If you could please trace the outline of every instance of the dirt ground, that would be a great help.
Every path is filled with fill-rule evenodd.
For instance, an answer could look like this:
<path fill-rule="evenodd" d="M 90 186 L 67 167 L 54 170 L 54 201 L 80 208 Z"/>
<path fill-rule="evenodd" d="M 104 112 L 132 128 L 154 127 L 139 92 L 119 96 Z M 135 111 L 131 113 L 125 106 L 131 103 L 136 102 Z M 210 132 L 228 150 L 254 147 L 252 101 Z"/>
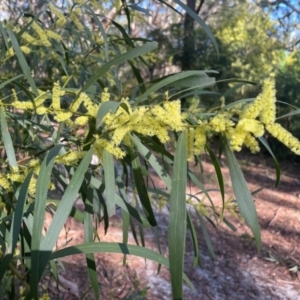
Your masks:
<path fill-rule="evenodd" d="M 241 219 L 237 219 L 228 213 L 227 216 L 237 229 L 236 233 L 224 225 L 220 225 L 216 230 L 208 222 L 207 225 L 216 256 L 215 261 L 210 258 L 199 224 L 197 229 L 202 266 L 193 268 L 193 249 L 190 237 L 187 237 L 185 271 L 194 286 L 194 290 L 184 286 L 184 299 L 222 300 L 227 299 L 237 300 L 248 299 L 274 300 L 279 299 L 300 299 L 300 283 L 298 277 L 300 265 L 300 189 L 299 164 L 287 163 L 280 163 L 281 171 L 281 181 L 279 187 L 275 189 L 275 171 L 272 160 L 243 153 L 237 156 L 251 191 L 265 188 L 254 196 L 261 227 L 263 245 L 262 251 L 258 254 L 250 232 Z M 116 254 L 96 254 L 98 278 L 101 289 L 102 299 L 108 300 L 119 299 L 140 299 L 158 300 L 171 299 L 171 290 L 168 270 L 163 266 L 157 276 L 158 264 L 135 257 L 128 256 L 126 266 L 122 264 L 123 256 Z M 65 271 L 60 267 L 60 285 L 58 289 L 54 282 L 49 280 L 48 274 L 43 280 L 45 288 L 54 299 L 95 299 L 88 281 L 85 258 L 82 254 L 62 259 Z M 67 239 L 70 245 L 83 242 L 83 226 L 70 219 L 66 225 L 67 233 L 63 231 L 57 244 L 58 248 L 64 247 Z M 97 229 L 102 241 L 122 242 L 121 216 L 117 216 L 112 219 L 108 232 L 104 237 L 104 231 L 102 227 Z M 193 168 L 207 189 L 216 188 L 216 180 L 213 166 L 207 156 L 203 160 L 204 173 L 200 175 L 199 168 Z M 168 221 L 166 207 L 158 215 L 160 239 L 163 254 L 167 255 L 166 234 Z M 222 169 L 227 193 L 226 198 L 233 196 L 226 161 L 222 158 Z M 145 231 L 146 246 L 157 251 L 155 237 L 152 231 Z M 220 193 L 214 191 L 209 193 L 217 206 L 221 200 Z M 196 188 L 192 186 L 187 192 L 197 192 Z M 52 221 L 49 214 L 46 219 L 46 225 Z M 133 237 L 129 235 L 130 243 L 135 244 Z M 76 204 L 80 208 L 80 200 Z M 159 184 L 158 179 L 154 180 Z"/>

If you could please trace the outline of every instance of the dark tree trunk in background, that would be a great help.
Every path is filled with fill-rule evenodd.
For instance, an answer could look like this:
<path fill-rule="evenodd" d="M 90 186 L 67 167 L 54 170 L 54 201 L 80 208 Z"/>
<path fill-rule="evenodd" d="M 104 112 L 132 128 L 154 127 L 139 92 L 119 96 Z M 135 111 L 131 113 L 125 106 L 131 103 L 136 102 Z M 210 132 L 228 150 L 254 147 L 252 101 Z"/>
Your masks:
<path fill-rule="evenodd" d="M 183 48 L 183 52 L 181 58 L 181 63 L 182 69 L 183 71 L 192 69 L 193 67 L 194 59 L 196 58 L 195 53 L 195 36 L 194 32 L 195 26 L 195 22 L 193 18 L 187 13 L 185 13 L 184 26 Z M 200 11 L 203 5 L 205 0 L 201 0 L 198 6 L 196 8 L 196 0 L 187 0 L 187 6 L 197 14 L 199 14 Z"/>
<path fill-rule="evenodd" d="M 185 15 L 184 24 L 184 28 L 183 47 L 183 51 L 181 59 L 181 64 L 183 72 L 184 71 L 186 70 L 190 70 L 193 64 L 194 56 L 194 50 L 195 46 L 194 37 L 194 20 L 190 15 L 186 13 Z M 187 0 L 187 6 L 194 11 L 196 11 L 196 0 Z"/>

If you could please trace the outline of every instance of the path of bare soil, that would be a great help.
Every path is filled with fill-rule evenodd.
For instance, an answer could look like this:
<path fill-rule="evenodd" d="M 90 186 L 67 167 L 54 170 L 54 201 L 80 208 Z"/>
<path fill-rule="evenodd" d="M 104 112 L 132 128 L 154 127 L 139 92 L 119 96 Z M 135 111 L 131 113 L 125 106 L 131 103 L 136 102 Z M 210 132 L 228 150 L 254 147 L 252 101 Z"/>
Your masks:
<path fill-rule="evenodd" d="M 249 154 L 240 154 L 238 157 L 251 191 L 263 187 L 264 189 L 254 196 L 262 232 L 263 248 L 258 254 L 249 230 L 241 220 L 227 214 L 228 219 L 237 227 L 236 233 L 224 225 L 219 226 L 217 230 L 207 224 L 216 256 L 215 262 L 210 258 L 199 225 L 197 229 L 201 255 L 202 267 L 192 268 L 193 261 L 193 250 L 190 238 L 187 239 L 185 269 L 186 273 L 194 285 L 194 292 L 185 285 L 184 290 L 184 299 L 222 300 L 226 299 L 237 300 L 259 299 L 263 300 L 290 299 L 300 299 L 300 283 L 298 277 L 300 265 L 300 189 L 299 164 L 285 163 L 281 164 L 282 175 L 279 187 L 275 188 L 275 172 L 271 159 L 253 157 Z M 123 256 L 115 254 L 96 254 L 99 283 L 101 287 L 102 299 L 108 300 L 119 299 L 141 299 L 158 300 L 171 299 L 171 293 L 168 270 L 163 267 L 157 276 L 158 264 L 128 255 L 126 267 L 122 265 Z M 48 286 L 48 290 L 54 298 L 67 300 L 78 299 L 83 295 L 83 299 L 95 299 L 88 282 L 88 276 L 85 268 L 86 264 L 83 254 L 62 259 L 66 271 L 60 270 L 60 286 L 58 290 L 53 282 Z M 63 231 L 57 245 L 59 249 L 65 246 L 66 239 L 70 240 L 69 245 L 83 243 L 83 226 L 70 219 L 66 225 L 67 233 Z M 102 241 L 122 242 L 122 236 L 121 217 L 115 216 L 105 237 L 101 226 L 98 231 Z M 216 188 L 216 181 L 213 167 L 208 158 L 204 158 L 203 165 L 205 173 L 201 174 L 195 169 L 207 189 Z M 160 239 L 163 254 L 167 254 L 166 238 L 167 220 L 167 208 L 159 212 L 159 225 Z M 232 194 L 229 176 L 225 160 L 222 159 L 222 170 L 225 181 L 228 199 Z M 153 231 L 145 231 L 146 246 L 157 250 Z M 212 191 L 211 196 L 217 205 L 220 201 L 220 194 Z M 49 214 L 45 221 L 47 226 L 51 221 Z M 135 244 L 134 239 L 130 235 L 130 243 Z M 198 192 L 195 188 L 191 186 L 192 192 Z M 48 274 L 43 281 L 48 282 Z M 81 207 L 78 201 L 77 206 Z"/>

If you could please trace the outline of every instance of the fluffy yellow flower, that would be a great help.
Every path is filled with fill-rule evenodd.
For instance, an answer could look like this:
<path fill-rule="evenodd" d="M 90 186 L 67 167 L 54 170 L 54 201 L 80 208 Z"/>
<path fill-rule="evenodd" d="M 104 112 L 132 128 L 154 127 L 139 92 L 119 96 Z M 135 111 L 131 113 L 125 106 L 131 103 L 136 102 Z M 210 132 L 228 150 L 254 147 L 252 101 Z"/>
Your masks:
<path fill-rule="evenodd" d="M 216 115 L 209 121 L 209 125 L 213 131 L 218 132 L 225 132 L 231 127 L 234 125 L 234 122 L 230 120 L 229 115 L 226 113 L 221 113 Z"/>
<path fill-rule="evenodd" d="M 46 31 L 45 29 L 46 36 L 49 38 L 53 39 L 57 41 L 61 41 L 61 39 L 62 39 L 60 35 L 56 33 L 51 30 L 47 29 Z"/>
<path fill-rule="evenodd" d="M 95 145 L 95 153 L 101 160 L 102 154 L 101 155 L 103 149 L 104 149 L 115 156 L 117 158 L 121 158 L 121 159 L 127 154 L 123 151 L 122 151 L 120 147 L 116 147 L 114 144 L 107 140 L 103 138 L 99 138 L 98 136 L 95 136 L 96 139 L 95 140 L 94 147 Z"/>
<path fill-rule="evenodd" d="M 23 53 L 26 54 L 30 54 L 31 50 L 29 47 L 25 46 L 21 46 L 20 48 Z"/>
<path fill-rule="evenodd" d="M 187 157 L 188 161 L 189 161 L 193 160 L 194 152 L 194 144 L 195 134 L 195 130 L 194 128 L 190 128 L 188 129 L 187 130 Z"/>
<path fill-rule="evenodd" d="M 77 112 L 82 102 L 83 102 L 83 98 L 87 96 L 86 94 L 84 95 L 80 94 L 80 96 L 71 104 L 70 111 L 74 113 L 75 112 Z"/>
<path fill-rule="evenodd" d="M 64 122 L 68 120 L 72 117 L 72 113 L 70 112 L 57 111 L 56 113 L 57 113 L 55 117 L 54 115 L 54 119 L 58 122 Z"/>
<path fill-rule="evenodd" d="M 39 44 L 38 40 L 30 34 L 28 32 L 24 32 L 21 37 L 23 40 L 29 44 L 31 44 L 35 45 Z"/>
<path fill-rule="evenodd" d="M 0 186 L 5 190 L 9 190 L 11 187 L 11 185 L 9 181 L 5 176 L 1 176 L 0 179 Z"/>
<path fill-rule="evenodd" d="M 76 13 L 76 10 L 74 10 L 70 13 L 70 17 L 73 22 L 79 31 L 84 31 L 84 27 L 82 23 L 78 17 Z"/>
<path fill-rule="evenodd" d="M 42 107 L 38 107 L 36 110 L 36 113 L 39 115 L 45 115 L 43 114 L 47 113 L 47 108 L 43 106 Z"/>
<path fill-rule="evenodd" d="M 77 118 L 76 117 L 75 123 L 76 125 L 83 126 L 87 124 L 89 119 L 87 116 L 81 116 Z"/>
<path fill-rule="evenodd" d="M 255 137 L 261 137 L 264 133 L 264 126 L 258 121 L 254 119 L 241 119 L 238 123 L 236 127 L 244 131 L 253 133 Z"/>
<path fill-rule="evenodd" d="M 57 17 L 58 18 L 56 22 L 55 21 L 56 26 L 61 27 L 63 27 L 65 24 L 67 20 L 66 19 L 63 13 L 51 3 L 48 4 L 48 5 L 52 13 L 54 13 Z"/>
<path fill-rule="evenodd" d="M 123 126 L 121 126 L 115 129 L 112 135 L 111 141 L 117 146 L 121 143 L 125 135 L 131 130 L 131 126 L 125 125 Z"/>
<path fill-rule="evenodd" d="M 262 123 L 267 124 L 271 124 L 275 123 L 276 115 L 276 100 L 275 81 L 273 80 L 265 80 L 263 84 L 263 92 L 262 90 L 261 96 L 263 104 L 263 108 L 259 117 Z"/>
<path fill-rule="evenodd" d="M 238 127 L 240 128 L 235 128 L 230 130 L 226 132 L 226 136 L 229 138 L 230 142 L 230 146 L 232 150 L 236 151 L 240 151 L 244 142 L 247 132 L 242 129 L 244 128 Z"/>
<path fill-rule="evenodd" d="M 14 182 L 18 182 L 22 183 L 25 179 L 25 178 L 24 174 L 10 173 L 12 174 L 9 174 L 8 173 L 7 178 Z"/>
<path fill-rule="evenodd" d="M 29 185 L 28 192 L 30 195 L 34 195 L 36 191 L 36 189 L 37 179 L 33 177 L 32 177 Z"/>
<path fill-rule="evenodd" d="M 201 154 L 204 150 L 204 149 L 206 142 L 206 136 L 205 127 L 203 126 L 198 126 L 195 131 L 195 135 L 194 150 L 194 154 L 197 155 Z"/>
<path fill-rule="evenodd" d="M 31 24 L 31 26 L 37 34 L 39 37 L 41 41 L 43 46 L 47 47 L 51 47 L 51 44 L 47 37 L 46 33 L 45 32 L 34 20 Z"/>
<path fill-rule="evenodd" d="M 101 94 L 101 102 L 105 102 L 110 100 L 110 93 L 108 92 L 108 88 L 104 88 L 103 92 Z"/>
<path fill-rule="evenodd" d="M 260 151 L 260 149 L 258 141 L 249 133 L 247 133 L 245 137 L 244 142 L 245 146 L 249 148 L 251 152 L 252 153 L 254 154 Z"/>
<path fill-rule="evenodd" d="M 79 162 L 78 161 L 82 159 L 86 153 L 86 151 L 71 151 L 73 152 L 69 152 L 61 156 L 56 158 L 56 162 L 60 164 L 68 165 L 69 166 L 75 165 Z"/>
<path fill-rule="evenodd" d="M 267 131 L 273 136 L 286 146 L 297 155 L 300 155 L 300 141 L 289 132 L 285 129 L 279 124 L 277 123 L 273 123 L 275 124 L 270 124 L 266 126 Z"/>
<path fill-rule="evenodd" d="M 52 106 L 54 110 L 60 110 L 60 102 L 61 90 L 59 81 L 57 81 L 56 83 L 55 81 L 52 91 Z"/>
<path fill-rule="evenodd" d="M 39 165 L 40 165 L 40 160 L 38 159 L 32 159 L 28 162 L 27 166 L 30 167 L 35 167 Z"/>
<path fill-rule="evenodd" d="M 16 109 L 27 110 L 33 109 L 33 103 L 30 101 L 13 101 L 11 104 L 12 106 L 16 108 Z"/>
<path fill-rule="evenodd" d="M 96 117 L 98 111 L 99 105 L 94 104 L 91 100 L 86 93 L 81 93 L 79 97 L 83 103 L 89 115 L 93 117 Z"/>

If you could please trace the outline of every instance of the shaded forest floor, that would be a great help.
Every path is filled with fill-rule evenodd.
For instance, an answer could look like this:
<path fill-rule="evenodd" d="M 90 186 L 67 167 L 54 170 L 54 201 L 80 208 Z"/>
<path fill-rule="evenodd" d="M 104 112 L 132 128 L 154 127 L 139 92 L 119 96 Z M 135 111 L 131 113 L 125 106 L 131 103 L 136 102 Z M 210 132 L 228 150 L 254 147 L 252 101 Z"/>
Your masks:
<path fill-rule="evenodd" d="M 250 190 L 264 189 L 258 193 L 254 197 L 261 227 L 263 245 L 261 253 L 257 253 L 254 241 L 249 230 L 242 220 L 226 214 L 228 218 L 237 228 L 236 233 L 224 225 L 220 225 L 217 230 L 207 223 L 216 257 L 214 262 L 210 257 L 200 227 L 197 228 L 202 267 L 192 268 L 193 260 L 193 249 L 190 237 L 187 238 L 185 267 L 186 273 L 194 285 L 194 292 L 185 285 L 184 290 L 186 300 L 197 299 L 212 300 L 237 299 L 259 299 L 263 300 L 288 299 L 300 299 L 300 282 L 298 278 L 298 268 L 300 268 L 300 180 L 299 172 L 300 164 L 286 163 L 281 163 L 281 181 L 278 188 L 275 188 L 275 172 L 272 159 L 260 158 L 246 153 L 237 155 Z M 136 257 L 128 256 L 126 266 L 122 264 L 123 256 L 116 254 L 96 254 L 99 283 L 101 287 L 102 299 L 108 300 L 119 299 L 140 299 L 158 300 L 171 299 L 171 292 L 168 269 L 162 267 L 157 276 L 157 264 Z M 43 281 L 53 299 L 95 299 L 88 282 L 85 259 L 82 254 L 62 259 L 65 271 L 61 267 L 60 276 L 60 285 L 58 289 L 53 281 L 46 275 Z M 73 220 L 69 220 L 57 244 L 58 248 L 64 247 L 68 239 L 68 245 L 83 243 L 83 226 Z M 204 172 L 201 174 L 198 167 L 194 169 L 207 189 L 216 189 L 217 183 L 214 168 L 208 157 L 203 156 L 203 163 Z M 98 231 L 102 241 L 117 242 L 122 242 L 122 221 L 121 216 L 116 216 L 112 220 L 108 233 L 104 237 L 104 231 L 101 226 Z M 160 239 L 163 254 L 167 254 L 166 238 L 167 228 L 167 211 L 165 207 L 158 216 Z M 222 157 L 222 169 L 226 190 L 226 199 L 233 197 L 226 161 Z M 150 231 L 145 231 L 146 246 L 157 250 L 154 234 Z M 221 204 L 220 192 L 213 191 L 210 194 L 216 205 Z M 187 192 L 198 192 L 195 187 L 190 187 Z M 51 221 L 49 214 L 45 221 L 47 226 Z M 133 237 L 129 235 L 130 243 L 135 244 Z M 154 178 L 155 182 L 159 185 L 159 180 Z M 78 200 L 77 207 L 82 206 Z"/>

